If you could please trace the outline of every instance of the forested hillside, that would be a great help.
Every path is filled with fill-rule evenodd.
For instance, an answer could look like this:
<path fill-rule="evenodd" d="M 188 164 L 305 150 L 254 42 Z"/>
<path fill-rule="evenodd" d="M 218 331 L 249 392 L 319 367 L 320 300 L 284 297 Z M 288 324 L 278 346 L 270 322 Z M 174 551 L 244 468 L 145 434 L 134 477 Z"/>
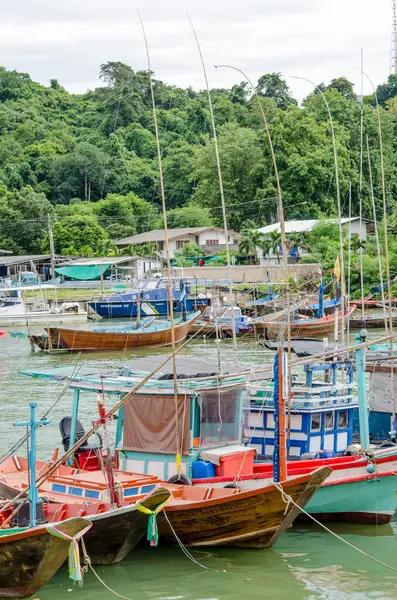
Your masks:
<path fill-rule="evenodd" d="M 134 71 L 123 63 L 106 63 L 100 69 L 101 87 L 82 95 L 69 94 L 55 79 L 46 87 L 32 81 L 28 75 L 0 68 L 0 247 L 17 252 L 39 252 L 46 249 L 47 218 L 52 215 L 56 252 L 91 254 L 108 252 L 114 239 L 162 226 L 153 120 L 147 73 Z M 256 86 L 269 120 L 276 152 L 287 219 L 336 215 L 333 156 L 329 122 L 325 105 L 319 93 L 311 93 L 299 107 L 280 74 L 273 73 L 261 77 Z M 221 224 L 221 211 L 207 93 L 178 88 L 155 79 L 155 91 L 164 166 L 165 185 L 170 227 Z M 246 83 L 227 89 L 212 89 L 212 95 L 218 132 L 229 225 L 236 230 L 268 223 L 276 218 L 275 180 L 268 146 L 257 104 Z M 349 81 L 341 78 L 323 86 L 335 123 L 344 214 L 347 215 L 347 195 L 352 181 L 353 214 L 359 213 L 360 107 Z M 386 84 L 377 89 L 381 105 L 388 202 L 392 212 L 396 195 L 397 121 L 397 76 L 391 76 Z M 379 145 L 374 97 L 365 97 L 364 102 L 364 138 L 368 137 L 373 168 L 375 198 L 381 215 Z M 367 160 L 364 156 L 364 216 L 372 217 Z"/>

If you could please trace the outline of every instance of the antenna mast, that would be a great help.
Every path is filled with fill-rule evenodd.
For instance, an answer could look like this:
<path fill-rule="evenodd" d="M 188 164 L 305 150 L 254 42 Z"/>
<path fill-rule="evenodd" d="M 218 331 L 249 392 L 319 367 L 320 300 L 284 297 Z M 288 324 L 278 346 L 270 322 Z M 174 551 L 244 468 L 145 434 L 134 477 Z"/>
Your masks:
<path fill-rule="evenodd" d="M 391 39 L 390 62 L 390 75 L 394 75 L 397 74 L 397 0 L 392 0 L 392 28 Z"/>

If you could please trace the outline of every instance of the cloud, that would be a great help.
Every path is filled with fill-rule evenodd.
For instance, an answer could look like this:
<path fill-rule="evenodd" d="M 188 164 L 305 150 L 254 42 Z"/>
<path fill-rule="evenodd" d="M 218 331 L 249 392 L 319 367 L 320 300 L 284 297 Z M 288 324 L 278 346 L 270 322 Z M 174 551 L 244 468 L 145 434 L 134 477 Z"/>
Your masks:
<path fill-rule="evenodd" d="M 236 72 L 212 69 L 214 64 L 227 63 L 245 69 L 254 80 L 266 71 L 282 71 L 296 96 L 301 97 L 310 91 L 308 84 L 292 79 L 290 75 L 300 75 L 318 82 L 344 75 L 358 84 L 359 77 L 352 67 L 359 64 L 361 47 L 365 50 L 366 69 L 377 83 L 384 81 L 388 74 L 391 17 L 389 3 L 369 0 L 255 0 L 203 0 L 199 3 L 191 0 L 145 0 L 141 6 L 127 0 L 14 0 L 3 5 L 0 26 L 0 50 L 3 66 L 29 73 L 34 79 L 46 84 L 54 76 L 70 91 L 82 92 L 97 85 L 100 64 L 112 59 L 127 62 L 136 70 L 146 68 L 145 50 L 136 10 L 140 8 L 147 32 L 153 68 L 157 76 L 168 83 L 183 86 L 203 87 L 203 77 L 193 36 L 186 15 L 188 9 L 197 30 L 206 62 L 210 81 L 216 87 L 228 86 L 242 79 Z"/>

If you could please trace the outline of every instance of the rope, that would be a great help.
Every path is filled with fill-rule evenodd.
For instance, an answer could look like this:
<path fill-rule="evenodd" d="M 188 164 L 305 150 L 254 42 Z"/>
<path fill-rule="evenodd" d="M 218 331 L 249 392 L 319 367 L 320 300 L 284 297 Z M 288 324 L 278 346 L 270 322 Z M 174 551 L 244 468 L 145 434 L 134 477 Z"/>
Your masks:
<path fill-rule="evenodd" d="M 390 565 L 372 556 L 367 553 L 340 536 L 334 532 L 301 507 L 285 492 L 280 483 L 272 481 L 272 483 L 280 493 L 283 501 L 287 504 L 287 509 L 289 504 L 292 504 L 300 510 L 304 514 L 321 527 L 326 531 L 348 546 L 355 550 L 359 553 L 373 561 L 383 566 L 392 571 L 397 573 L 397 568 L 393 567 Z"/>
<path fill-rule="evenodd" d="M 157 546 L 158 542 L 159 534 L 158 535 L 157 517 L 158 513 L 166 506 L 172 497 L 170 493 L 169 497 L 154 510 L 153 511 L 143 505 L 140 501 L 136 502 L 136 509 L 140 512 L 148 516 L 147 539 L 150 543 L 150 546 Z"/>
<path fill-rule="evenodd" d="M 111 593 L 117 597 L 123 600 L 132 600 L 132 599 L 122 595 L 117 592 L 109 587 L 98 574 L 93 567 L 85 546 L 84 540 L 82 538 L 81 543 L 84 559 L 84 573 L 90 568 L 94 575 L 105 588 Z"/>
<path fill-rule="evenodd" d="M 220 571 L 206 566 L 197 561 L 184 545 L 176 533 L 169 520 L 167 513 L 163 510 L 163 514 L 176 540 L 184 555 L 192 562 L 198 566 L 206 570 L 214 572 L 222 572 Z"/>
<path fill-rule="evenodd" d="M 80 564 L 80 556 L 78 543 L 80 539 L 83 544 L 83 536 L 89 531 L 92 526 L 92 522 L 88 522 L 87 526 L 82 530 L 73 536 L 69 536 L 54 525 L 49 525 L 46 530 L 53 536 L 70 542 L 68 557 L 69 575 L 72 580 L 82 582 L 83 573 Z"/>

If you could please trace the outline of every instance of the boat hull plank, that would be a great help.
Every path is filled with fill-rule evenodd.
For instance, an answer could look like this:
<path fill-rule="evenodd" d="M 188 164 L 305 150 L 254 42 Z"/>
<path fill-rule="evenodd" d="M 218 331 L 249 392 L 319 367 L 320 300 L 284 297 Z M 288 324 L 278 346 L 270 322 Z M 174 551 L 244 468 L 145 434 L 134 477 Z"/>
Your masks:
<path fill-rule="evenodd" d="M 171 345 L 171 327 L 163 329 L 159 329 L 155 331 L 145 330 L 128 333 L 115 333 L 63 328 L 47 328 L 46 330 L 51 341 L 51 345 L 57 348 L 61 348 L 72 351 L 124 350 L 137 347 L 154 346 L 164 346 Z M 192 325 L 199 315 L 199 312 L 185 322 L 177 323 L 174 328 L 176 343 L 183 341 L 187 336 Z"/>
<path fill-rule="evenodd" d="M 291 504 L 286 514 L 286 505 L 279 490 L 272 485 L 256 490 L 252 490 L 234 495 L 232 488 L 230 497 L 223 497 L 213 501 L 194 502 L 184 507 L 178 504 L 165 507 L 166 514 L 176 534 L 186 546 L 214 546 L 223 545 L 241 547 L 264 548 L 271 547 L 291 524 L 300 510 Z M 326 468 L 314 473 L 311 477 L 298 478 L 284 485 L 286 493 L 300 506 L 304 506 L 331 471 Z M 174 536 L 164 516 L 160 515 L 158 521 L 159 525 L 160 539 L 166 542 L 175 542 Z"/>
<path fill-rule="evenodd" d="M 36 593 L 55 573 L 67 558 L 69 547 L 69 541 L 54 536 L 47 531 L 45 526 L 42 526 L 10 535 L 0 536 L 0 598 L 27 598 Z M 89 524 L 85 519 L 77 518 L 57 524 L 58 528 L 69 536 L 74 536 Z"/>

